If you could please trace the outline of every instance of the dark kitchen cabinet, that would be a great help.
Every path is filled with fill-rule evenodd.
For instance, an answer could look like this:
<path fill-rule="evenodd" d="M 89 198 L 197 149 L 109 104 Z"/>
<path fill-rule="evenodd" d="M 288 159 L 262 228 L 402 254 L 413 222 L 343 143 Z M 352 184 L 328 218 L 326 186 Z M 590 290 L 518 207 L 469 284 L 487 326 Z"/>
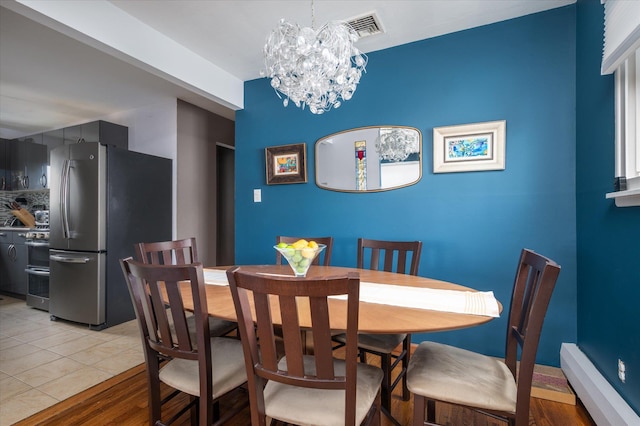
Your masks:
<path fill-rule="evenodd" d="M 42 172 L 44 177 L 45 177 L 44 188 L 49 188 L 50 184 L 49 180 L 49 176 L 50 154 L 53 149 L 58 147 L 64 145 L 64 129 L 58 129 L 50 131 L 42 133 L 42 143 L 46 148 L 45 158 L 42 167 L 43 168 Z"/>
<path fill-rule="evenodd" d="M 47 152 L 47 147 L 43 144 L 44 134 L 36 134 L 23 139 L 21 143 L 28 142 L 28 143 L 24 149 L 29 180 L 29 185 L 27 189 L 43 189 L 48 188 L 48 184 L 47 167 L 48 163 Z"/>
<path fill-rule="evenodd" d="M 27 266 L 28 247 L 24 244 L 26 240 L 24 231 L 0 231 L 0 290 L 22 296 L 26 296 L 28 283 L 28 276 L 25 270 Z"/>
<path fill-rule="evenodd" d="M 79 125 L 68 127 L 63 129 L 63 134 L 64 144 L 71 144 L 85 142 L 100 142 L 104 144 L 117 146 L 121 148 L 128 149 L 128 127 L 100 120 Z"/>
<path fill-rule="evenodd" d="M 10 256 L 11 251 L 9 246 L 12 244 L 13 238 L 13 231 L 0 231 L 0 291 L 10 291 L 11 284 L 9 278 L 9 266 L 11 265 Z"/>
<path fill-rule="evenodd" d="M 47 147 L 43 144 L 37 144 L 35 148 L 31 151 L 30 155 L 32 159 L 33 170 L 35 181 L 32 181 L 30 188 L 33 189 L 45 189 L 49 187 L 48 176 L 48 154 Z"/>
<path fill-rule="evenodd" d="M 53 131 L 44 132 L 42 135 L 42 142 L 47 148 L 47 162 L 49 162 L 50 153 L 53 149 L 58 147 L 64 145 L 64 129 L 51 130 Z"/>
<path fill-rule="evenodd" d="M 32 135 L 12 140 L 0 140 L 0 190 L 6 190 L 15 191 L 31 189 L 49 189 L 49 178 L 50 152 L 55 148 L 62 145 L 86 142 L 96 142 L 128 149 L 128 127 L 104 121 L 99 120 L 92 122 Z"/>
<path fill-rule="evenodd" d="M 82 141 L 82 129 L 80 125 L 73 126 L 67 127 L 63 129 L 63 142 L 65 145 L 78 143 Z"/>
<path fill-rule="evenodd" d="M 46 147 L 42 143 L 42 134 L 11 140 L 9 144 L 10 150 L 10 154 L 9 158 L 11 171 L 10 190 L 42 189 L 47 187 L 46 182 L 45 168 L 47 154 Z"/>
<path fill-rule="evenodd" d="M 0 190 L 8 190 L 8 182 L 11 175 L 9 161 L 9 156 L 8 147 L 10 141 L 5 139 L 0 139 Z"/>

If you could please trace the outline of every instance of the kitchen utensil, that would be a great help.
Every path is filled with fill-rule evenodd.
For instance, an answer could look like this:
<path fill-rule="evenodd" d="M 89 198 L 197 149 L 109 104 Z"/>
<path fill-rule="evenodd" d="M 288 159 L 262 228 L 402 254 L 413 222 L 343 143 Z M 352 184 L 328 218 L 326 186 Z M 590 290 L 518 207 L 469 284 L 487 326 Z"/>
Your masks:
<path fill-rule="evenodd" d="M 36 226 L 48 226 L 49 224 L 49 210 L 37 210 L 34 212 L 35 222 Z"/>
<path fill-rule="evenodd" d="M 19 208 L 20 209 L 11 210 L 12 214 L 18 218 L 24 225 L 29 227 L 31 228 L 35 227 L 35 220 L 34 216 L 25 209 Z"/>

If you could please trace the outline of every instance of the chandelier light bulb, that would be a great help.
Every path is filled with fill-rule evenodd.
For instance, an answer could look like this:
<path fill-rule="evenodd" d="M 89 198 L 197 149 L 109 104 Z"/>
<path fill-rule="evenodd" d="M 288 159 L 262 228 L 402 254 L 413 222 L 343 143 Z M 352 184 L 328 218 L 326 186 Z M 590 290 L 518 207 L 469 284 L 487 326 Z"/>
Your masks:
<path fill-rule="evenodd" d="M 271 79 L 271 85 L 285 107 L 292 101 L 297 107 L 304 109 L 306 105 L 313 114 L 321 114 L 334 108 L 339 108 L 342 102 L 352 98 L 363 72 L 366 72 L 367 57 L 354 46 L 359 37 L 351 26 L 345 23 L 336 21 L 329 22 L 317 31 L 307 27 L 301 29 L 297 24 L 293 24 L 282 19 L 277 27 L 269 34 L 264 48 L 265 70 L 264 75 Z"/>

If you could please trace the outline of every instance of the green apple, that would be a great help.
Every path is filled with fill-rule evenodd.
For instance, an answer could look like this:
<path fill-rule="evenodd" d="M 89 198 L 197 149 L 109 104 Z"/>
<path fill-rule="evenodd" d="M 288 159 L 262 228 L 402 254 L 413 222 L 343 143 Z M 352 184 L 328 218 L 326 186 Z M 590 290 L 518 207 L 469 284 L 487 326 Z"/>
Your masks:
<path fill-rule="evenodd" d="M 311 261 L 309 258 L 302 258 L 298 264 L 301 267 L 308 267 L 306 266 L 310 265 Z"/>

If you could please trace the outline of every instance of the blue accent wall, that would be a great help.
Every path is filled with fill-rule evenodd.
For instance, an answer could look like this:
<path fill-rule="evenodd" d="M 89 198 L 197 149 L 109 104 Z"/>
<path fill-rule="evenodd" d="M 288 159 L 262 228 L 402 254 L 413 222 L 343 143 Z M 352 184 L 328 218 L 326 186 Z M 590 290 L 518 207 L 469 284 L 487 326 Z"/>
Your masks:
<path fill-rule="evenodd" d="M 265 78 L 245 83 L 245 109 L 236 114 L 236 263 L 273 263 L 275 256 L 271 247 L 277 234 L 335 236 L 333 265 L 356 266 L 356 238 L 419 239 L 425 243 L 419 274 L 495 292 L 507 312 L 511 286 L 520 249 L 526 247 L 550 256 L 563 266 L 545 323 L 537 363 L 558 366 L 561 342 L 576 342 L 630 405 L 640 414 L 640 324 L 637 305 L 640 298 L 640 207 L 618 208 L 603 195 L 612 190 L 614 173 L 614 136 L 613 77 L 600 75 L 603 10 L 598 0 L 579 0 L 575 5 L 371 53 L 368 68 L 352 100 L 320 117 L 290 106 L 285 109 Z M 320 137 L 349 128 L 386 124 L 414 126 L 423 134 L 423 178 L 418 184 L 393 191 L 365 194 L 339 193 L 320 189 L 315 185 L 314 144 Z M 506 119 L 506 171 L 432 174 L 432 129 L 436 127 Z M 266 186 L 264 147 L 306 142 L 309 183 Z M 497 356 L 503 355 L 504 317 L 473 329 L 412 336 L 415 343 L 429 338 Z M 617 358 L 627 364 L 627 384 L 617 379 Z M 262 203 L 253 203 L 253 189 L 262 189 Z"/>
<path fill-rule="evenodd" d="M 603 8 L 599 1 L 579 0 L 577 7 L 577 102 L 576 175 L 578 290 L 578 345 L 636 412 L 640 413 L 640 324 L 638 303 L 640 296 L 640 207 L 617 208 L 612 201 L 604 198 L 604 194 L 613 190 L 614 165 L 614 76 L 600 76 L 603 21 Z M 617 359 L 622 359 L 626 364 L 626 383 L 622 383 L 617 376 Z"/>
<path fill-rule="evenodd" d="M 519 251 L 525 247 L 547 255 L 563 266 L 544 326 L 537 362 L 558 367 L 560 343 L 577 341 L 575 164 L 576 36 L 575 6 L 570 6 L 371 53 L 367 70 L 352 100 L 319 117 L 290 105 L 285 109 L 266 78 L 245 82 L 245 109 L 236 114 L 236 263 L 274 263 L 273 245 L 276 235 L 331 235 L 335 237 L 332 265 L 355 266 L 357 237 L 424 241 L 420 274 L 484 290 L 492 290 L 506 308 L 502 318 L 472 329 L 413 336 L 413 341 L 436 340 L 502 357 L 508 307 Z M 315 186 L 314 143 L 325 135 L 356 127 L 387 124 L 412 126 L 421 130 L 423 138 L 423 177 L 417 184 L 401 189 L 375 193 L 344 193 L 325 190 Z M 432 174 L 432 132 L 434 127 L 489 121 L 506 120 L 506 171 Z M 308 184 L 266 185 L 264 147 L 306 142 L 307 148 Z M 253 203 L 253 189 L 262 189 L 262 203 Z"/>

